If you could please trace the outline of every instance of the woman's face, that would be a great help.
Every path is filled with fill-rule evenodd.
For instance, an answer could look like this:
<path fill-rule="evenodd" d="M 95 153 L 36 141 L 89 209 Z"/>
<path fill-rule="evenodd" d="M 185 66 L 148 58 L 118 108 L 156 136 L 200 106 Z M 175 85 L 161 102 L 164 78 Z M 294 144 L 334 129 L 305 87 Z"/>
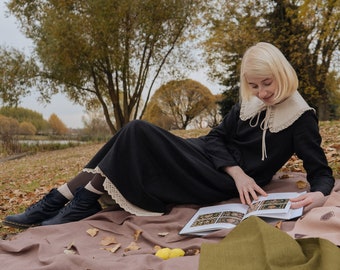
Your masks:
<path fill-rule="evenodd" d="M 260 99 L 262 101 L 267 105 L 273 105 L 277 102 L 275 99 L 275 95 L 278 88 L 278 86 L 277 82 L 274 77 L 270 76 L 271 77 L 254 76 L 250 75 L 246 75 L 245 77 L 249 87 L 252 91 L 253 95 Z"/>

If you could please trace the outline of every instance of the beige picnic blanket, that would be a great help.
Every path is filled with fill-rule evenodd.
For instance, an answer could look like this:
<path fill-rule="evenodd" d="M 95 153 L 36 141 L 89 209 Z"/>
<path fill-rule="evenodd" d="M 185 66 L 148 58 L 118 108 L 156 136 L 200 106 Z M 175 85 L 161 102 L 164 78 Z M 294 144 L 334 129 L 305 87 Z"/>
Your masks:
<path fill-rule="evenodd" d="M 107 209 L 87 219 L 72 223 L 31 228 L 17 235 L 11 240 L 0 240 L 0 269 L 13 270 L 23 269 L 28 270 L 63 270 L 70 269 L 74 270 L 81 269 L 95 270 L 118 269 L 130 270 L 141 269 L 149 270 L 153 269 L 158 270 L 199 269 L 199 265 L 205 261 L 204 253 L 165 260 L 160 259 L 154 255 L 154 246 L 174 248 L 181 248 L 185 250 L 200 250 L 203 243 L 208 244 L 218 243 L 227 237 L 232 230 L 220 230 L 203 237 L 191 237 L 178 235 L 178 233 L 199 207 L 195 205 L 180 205 L 172 208 L 170 212 L 160 217 L 137 217 L 119 209 L 113 210 Z M 334 245 L 332 241 L 337 242 L 340 234 L 339 228 L 340 220 L 337 210 L 339 205 L 338 197 L 329 196 L 327 201 L 318 202 L 313 205 L 314 209 L 328 207 L 333 207 L 334 214 L 322 214 L 324 219 L 335 222 L 327 227 L 324 223 L 317 224 L 312 228 L 307 228 L 302 222 L 309 218 L 308 213 L 314 213 L 309 208 L 305 208 L 306 212 L 302 220 L 283 222 L 281 228 L 285 235 L 295 241 L 290 235 L 308 239 L 309 236 L 328 239 Z M 302 191 L 309 188 L 297 189 L 296 181 L 305 180 L 305 175 L 300 173 L 293 173 L 283 178 L 279 173 L 265 189 L 269 192 Z M 115 247 L 115 243 L 104 246 L 102 240 L 113 239 L 121 246 L 115 253 L 110 252 L 107 248 Z M 97 236 L 91 237 L 86 230 L 94 228 L 98 230 Z M 339 195 L 340 181 L 338 180 L 334 189 L 334 194 Z M 139 248 L 135 250 L 127 249 L 132 242 Z M 239 202 L 237 198 L 222 203 Z M 135 240 L 136 232 L 140 232 L 139 238 Z M 240 240 L 246 237 L 241 235 Z M 236 268 L 224 268 L 228 269 L 238 269 Z"/>

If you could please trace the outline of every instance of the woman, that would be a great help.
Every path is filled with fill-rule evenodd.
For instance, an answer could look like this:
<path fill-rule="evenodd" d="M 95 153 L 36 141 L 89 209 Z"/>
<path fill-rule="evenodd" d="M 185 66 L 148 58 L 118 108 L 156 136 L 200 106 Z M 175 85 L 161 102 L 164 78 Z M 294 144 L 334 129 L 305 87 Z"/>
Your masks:
<path fill-rule="evenodd" d="M 32 226 L 57 224 L 80 220 L 101 210 L 98 199 L 104 192 L 108 192 L 115 201 L 124 209 L 136 215 L 160 215 L 166 211 L 167 206 L 177 204 L 209 204 L 239 196 L 242 203 L 250 204 L 252 199 L 257 199 L 259 195 L 267 196 L 263 187 L 270 182 L 273 176 L 287 161 L 295 153 L 302 159 L 311 188 L 310 192 L 293 199 L 293 208 L 303 207 L 330 193 L 334 184 L 332 173 L 320 144 L 322 139 L 319 133 L 315 111 L 308 105 L 297 91 L 298 81 L 296 73 L 282 53 L 273 45 L 261 42 L 246 51 L 241 64 L 240 89 L 241 103 L 234 106 L 220 124 L 207 135 L 199 138 L 183 139 L 155 126 L 142 121 L 132 121 L 111 138 L 74 179 L 49 193 L 45 197 L 21 214 L 6 217 L 4 225 L 25 228 Z"/>

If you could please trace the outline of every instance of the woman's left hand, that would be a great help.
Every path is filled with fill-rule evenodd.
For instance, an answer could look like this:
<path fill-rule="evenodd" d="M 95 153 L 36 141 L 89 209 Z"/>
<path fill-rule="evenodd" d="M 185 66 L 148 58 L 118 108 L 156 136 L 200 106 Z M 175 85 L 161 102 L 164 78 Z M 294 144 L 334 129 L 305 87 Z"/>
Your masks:
<path fill-rule="evenodd" d="M 291 208 L 294 209 L 307 206 L 316 201 L 324 198 L 324 194 L 322 192 L 316 191 L 318 192 L 309 192 L 301 195 L 295 198 L 290 199 L 290 200 L 292 203 Z"/>

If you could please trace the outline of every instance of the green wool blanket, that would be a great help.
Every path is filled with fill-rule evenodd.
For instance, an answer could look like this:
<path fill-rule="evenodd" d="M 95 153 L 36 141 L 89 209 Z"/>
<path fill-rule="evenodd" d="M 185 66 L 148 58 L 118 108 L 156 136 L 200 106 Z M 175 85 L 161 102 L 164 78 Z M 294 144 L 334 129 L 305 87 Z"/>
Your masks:
<path fill-rule="evenodd" d="M 277 270 L 311 270 L 318 269 L 333 270 L 340 269 L 340 249 L 334 244 L 327 240 L 319 238 L 294 239 L 286 233 L 267 223 L 257 217 L 250 217 L 239 225 L 226 236 L 223 240 L 218 243 L 203 243 L 201 249 L 201 254 L 199 264 L 199 270 L 218 270 L 227 269 L 236 270 L 240 269 L 249 270 Z"/>

